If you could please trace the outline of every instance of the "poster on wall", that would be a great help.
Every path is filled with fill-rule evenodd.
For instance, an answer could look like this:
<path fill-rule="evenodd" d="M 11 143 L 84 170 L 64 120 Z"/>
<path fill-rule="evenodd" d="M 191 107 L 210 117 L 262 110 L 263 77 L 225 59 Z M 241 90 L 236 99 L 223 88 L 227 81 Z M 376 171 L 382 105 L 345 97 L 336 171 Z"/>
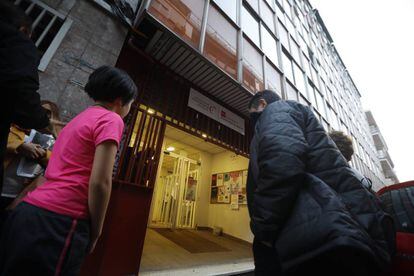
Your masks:
<path fill-rule="evenodd" d="M 246 170 L 245 169 L 242 173 L 242 179 L 241 192 L 239 194 L 239 204 L 246 205 L 247 203 L 247 192 L 246 188 L 247 182 L 248 171 Z"/>
<path fill-rule="evenodd" d="M 212 176 L 211 187 L 216 187 L 217 185 L 217 174 L 213 174 Z"/>
<path fill-rule="evenodd" d="M 232 196 L 234 193 L 235 195 L 239 194 L 242 190 L 242 171 L 235 171 L 237 172 L 233 172 L 229 173 L 230 177 L 231 192 Z"/>
<path fill-rule="evenodd" d="M 211 192 L 210 203 L 218 203 L 218 187 L 212 187 Z"/>
<path fill-rule="evenodd" d="M 217 185 L 218 186 L 223 186 L 223 179 L 224 177 L 222 173 L 221 174 L 217 174 L 217 183 L 216 181 Z"/>
<path fill-rule="evenodd" d="M 230 208 L 233 210 L 238 210 L 239 208 L 239 201 L 238 194 L 231 194 L 231 203 Z"/>
<path fill-rule="evenodd" d="M 187 183 L 186 197 L 184 198 L 188 201 L 195 201 L 196 194 L 197 180 L 196 181 L 193 177 L 189 177 Z"/>

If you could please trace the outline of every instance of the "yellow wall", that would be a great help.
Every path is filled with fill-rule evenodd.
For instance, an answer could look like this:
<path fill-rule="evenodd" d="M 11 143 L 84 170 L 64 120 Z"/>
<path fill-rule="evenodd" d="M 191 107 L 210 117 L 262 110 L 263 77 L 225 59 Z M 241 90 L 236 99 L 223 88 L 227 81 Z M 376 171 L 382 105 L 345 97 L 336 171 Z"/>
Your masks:
<path fill-rule="evenodd" d="M 239 205 L 239 210 L 231 210 L 230 204 L 209 204 L 208 223 L 209 228 L 217 226 L 222 228 L 224 233 L 228 234 L 246 241 L 252 242 L 253 238 L 249 225 L 250 220 L 248 212 L 247 205 Z M 228 151 L 219 154 L 213 155 L 212 161 L 210 178 L 211 178 L 211 174 L 228 172 L 240 170 L 244 170 L 248 168 L 248 159 Z M 208 199 L 210 202 L 210 191 L 208 191 Z"/>

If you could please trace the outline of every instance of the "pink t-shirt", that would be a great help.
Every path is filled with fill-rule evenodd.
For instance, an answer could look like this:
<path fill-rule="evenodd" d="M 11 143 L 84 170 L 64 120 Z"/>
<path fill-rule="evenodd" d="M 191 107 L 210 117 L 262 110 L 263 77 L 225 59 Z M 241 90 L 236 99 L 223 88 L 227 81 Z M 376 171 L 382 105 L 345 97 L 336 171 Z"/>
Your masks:
<path fill-rule="evenodd" d="M 52 154 L 45 174 L 46 182 L 35 190 L 31 192 L 25 197 L 24 201 L 31 204 L 59 214 L 66 215 L 75 218 L 89 218 L 88 201 L 88 189 L 90 176 L 96 147 L 101 143 L 105 141 L 112 140 L 119 144 L 122 135 L 124 124 L 122 119 L 118 114 L 97 106 L 92 106 L 87 109 L 74 118 L 61 132 L 54 146 Z"/>

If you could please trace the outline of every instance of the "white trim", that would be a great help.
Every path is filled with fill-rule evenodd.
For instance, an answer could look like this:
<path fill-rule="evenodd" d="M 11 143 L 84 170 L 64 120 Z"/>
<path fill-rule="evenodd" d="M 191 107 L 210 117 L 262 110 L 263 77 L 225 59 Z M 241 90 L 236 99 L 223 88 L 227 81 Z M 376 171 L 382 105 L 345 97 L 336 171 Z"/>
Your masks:
<path fill-rule="evenodd" d="M 69 30 L 73 22 L 71 19 L 67 18 L 56 35 L 46 51 L 43 56 L 38 67 L 38 70 L 43 71 L 41 72 L 45 71 L 47 66 L 58 48 L 63 40 L 63 39 Z"/>

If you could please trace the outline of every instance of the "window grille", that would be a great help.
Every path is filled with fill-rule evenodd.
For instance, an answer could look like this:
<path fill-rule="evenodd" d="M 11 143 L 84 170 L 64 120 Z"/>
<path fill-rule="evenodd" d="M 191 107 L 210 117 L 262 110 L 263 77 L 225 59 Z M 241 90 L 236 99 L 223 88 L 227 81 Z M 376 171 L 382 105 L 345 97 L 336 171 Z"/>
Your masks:
<path fill-rule="evenodd" d="M 17 0 L 13 3 L 20 7 L 32 20 L 32 39 L 38 49 L 41 59 L 38 68 L 41 71 L 45 71 L 47 66 L 69 29 L 72 23 L 72 20 L 38 0 Z"/>

